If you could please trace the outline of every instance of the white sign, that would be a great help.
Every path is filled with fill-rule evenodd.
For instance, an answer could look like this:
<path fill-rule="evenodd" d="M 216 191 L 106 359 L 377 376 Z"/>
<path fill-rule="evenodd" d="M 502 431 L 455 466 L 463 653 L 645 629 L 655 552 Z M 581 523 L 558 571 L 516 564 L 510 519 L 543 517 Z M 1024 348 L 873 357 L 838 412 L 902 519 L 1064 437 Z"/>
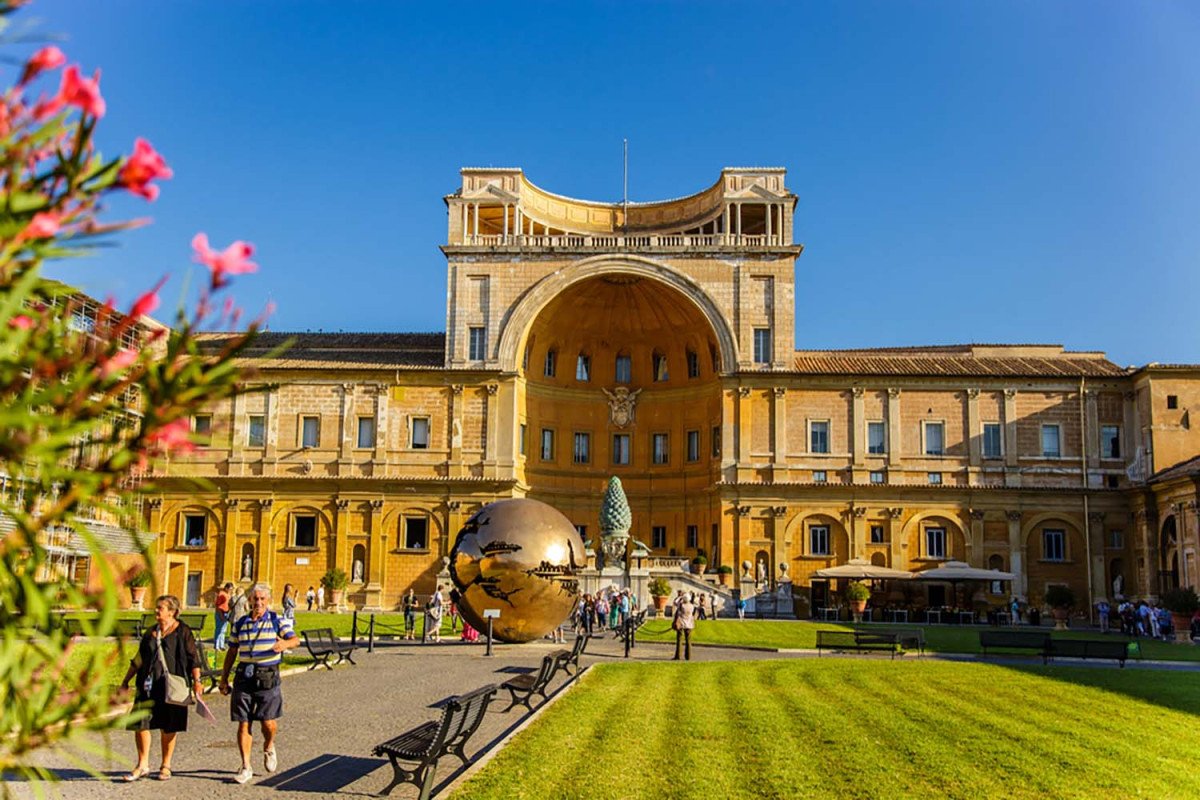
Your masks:
<path fill-rule="evenodd" d="M 310 563 L 308 557 L 296 557 L 295 562 L 296 565 L 307 565 Z"/>
<path fill-rule="evenodd" d="M 501 614 L 499 609 L 484 609 L 482 613 L 483 618 L 499 618 Z"/>

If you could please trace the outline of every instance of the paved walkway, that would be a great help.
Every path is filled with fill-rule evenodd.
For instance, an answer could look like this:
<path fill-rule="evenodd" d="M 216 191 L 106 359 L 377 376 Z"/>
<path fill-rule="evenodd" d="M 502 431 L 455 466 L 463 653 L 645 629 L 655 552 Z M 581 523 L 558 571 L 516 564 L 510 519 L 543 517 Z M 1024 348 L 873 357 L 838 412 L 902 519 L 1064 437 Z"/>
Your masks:
<path fill-rule="evenodd" d="M 520 646 L 498 645 L 492 658 L 485 657 L 483 645 L 384 644 L 373 654 L 356 654 L 359 665 L 294 674 L 284 678 L 285 713 L 278 742 L 279 772 L 269 776 L 262 768 L 261 739 L 256 739 L 254 782 L 244 786 L 231 782 L 239 763 L 232 723 L 228 722 L 228 699 L 214 693 L 205 696 L 219 722 L 214 725 L 192 715 L 188 732 L 180 736 L 174 763 L 174 777 L 165 785 L 150 777 L 131 785 L 114 785 L 129 767 L 117 762 L 96 764 L 106 777 L 99 781 L 57 756 L 43 762 L 64 776 L 59 788 L 63 798 L 136 798 L 195 797 L 206 798 L 303 798 L 376 795 L 390 780 L 391 770 L 385 759 L 370 756 L 373 746 L 439 714 L 435 706 L 446 698 L 536 667 L 544 655 L 557 646 L 540 642 Z M 521 707 L 507 714 L 497 713 L 508 704 L 499 695 L 467 750 L 472 757 L 518 726 L 527 714 Z M 729 661 L 818 657 L 816 651 L 781 652 L 706 646 L 693 647 L 693 661 Z M 623 645 L 607 636 L 590 643 L 583 664 L 623 661 Z M 673 645 L 641 643 L 630 654 L 638 660 L 668 661 L 673 655 Z M 133 758 L 132 734 L 116 734 L 112 742 L 121 755 Z M 456 759 L 443 760 L 438 784 L 447 785 L 459 771 Z M 1130 662 L 1135 668 L 1200 669 L 1200 664 Z M 1040 658 L 1003 657 L 986 659 L 989 663 L 1040 664 Z M 416 797 L 417 789 L 406 783 L 393 791 L 392 797 L 407 800 Z M 929 654 L 924 658 L 963 661 L 984 660 L 971 655 Z M 17 797 L 32 797 L 29 787 L 13 784 Z M 159 762 L 157 735 L 152 746 L 152 768 Z M 550 690 L 559 690 L 568 680 L 560 673 Z M 1100 668 L 1114 669 L 1110 662 L 1089 663 Z M 880 658 L 866 654 L 850 658 Z"/>

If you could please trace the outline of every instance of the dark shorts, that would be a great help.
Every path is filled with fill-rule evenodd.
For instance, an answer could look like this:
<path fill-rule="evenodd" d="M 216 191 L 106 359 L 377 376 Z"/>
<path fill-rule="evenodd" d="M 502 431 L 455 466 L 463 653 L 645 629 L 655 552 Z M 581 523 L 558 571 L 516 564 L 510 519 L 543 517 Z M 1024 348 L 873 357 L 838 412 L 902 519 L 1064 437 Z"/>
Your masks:
<path fill-rule="evenodd" d="M 231 697 L 230 710 L 231 720 L 235 722 L 247 722 L 275 720 L 281 717 L 283 709 L 281 687 L 279 683 L 269 690 L 259 690 L 244 686 L 241 681 L 235 681 Z"/>

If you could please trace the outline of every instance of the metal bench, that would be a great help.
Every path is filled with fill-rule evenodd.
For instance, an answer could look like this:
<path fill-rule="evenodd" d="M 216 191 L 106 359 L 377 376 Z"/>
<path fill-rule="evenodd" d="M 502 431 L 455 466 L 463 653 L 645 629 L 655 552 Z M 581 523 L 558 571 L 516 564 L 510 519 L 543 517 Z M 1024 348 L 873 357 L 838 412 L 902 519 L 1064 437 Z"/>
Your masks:
<path fill-rule="evenodd" d="M 465 750 L 466 743 L 482 722 L 488 706 L 497 691 L 493 683 L 452 699 L 444 705 L 440 720 L 427 722 L 375 747 L 372 754 L 388 757 L 394 770 L 393 780 L 379 795 L 386 796 L 399 784 L 409 782 L 420 789 L 419 800 L 428 800 L 434 784 L 437 762 L 445 753 L 453 754 L 460 758 L 465 767 L 469 762 Z M 413 766 L 405 766 L 399 762 L 410 762 Z"/>
<path fill-rule="evenodd" d="M 304 641 L 304 646 L 315 661 L 309 667 L 309 671 L 322 665 L 331 670 L 334 665 L 347 661 L 353 665 L 357 664 L 352 660 L 352 654 L 357 647 L 351 642 L 343 642 L 335 638 L 331 628 L 301 631 Z M 334 655 L 338 656 L 335 664 L 330 664 L 329 659 Z"/>
<path fill-rule="evenodd" d="M 209 615 L 204 612 L 181 612 L 178 616 L 178 620 L 189 628 L 197 638 L 200 636 L 206 624 Z M 143 630 L 148 630 L 158 623 L 154 613 L 143 613 L 141 620 L 141 625 Z"/>
<path fill-rule="evenodd" d="M 535 694 L 540 695 L 543 700 L 547 699 L 546 690 L 556 670 L 557 659 L 552 655 L 547 655 L 543 659 L 539 669 L 534 673 L 519 675 L 502 683 L 499 687 L 509 691 L 512 699 L 509 706 L 504 710 L 505 714 L 519 703 L 532 711 L 531 701 Z"/>
<path fill-rule="evenodd" d="M 114 621 L 113 631 L 113 635 L 119 638 L 141 638 L 146 629 L 141 619 L 123 619 L 119 618 Z"/>
<path fill-rule="evenodd" d="M 214 692 L 217 688 L 222 669 L 220 664 L 215 664 L 210 666 L 203 643 L 197 638 L 196 641 L 197 650 L 200 663 L 200 677 L 202 681 L 206 680 L 209 681 L 209 690 Z M 218 651 L 218 660 L 222 657 Z"/>
<path fill-rule="evenodd" d="M 1126 642 L 1120 640 L 1051 638 L 1049 642 L 1049 658 L 1066 657 L 1088 659 L 1108 659 L 1117 660 L 1121 668 L 1125 667 L 1125 662 L 1128 656 L 1128 650 Z"/>
<path fill-rule="evenodd" d="M 889 651 L 892 658 L 901 650 L 899 633 L 889 631 L 818 630 L 816 646 L 819 654 L 826 649 L 843 652 L 848 651 L 862 652 L 867 651 Z"/>
<path fill-rule="evenodd" d="M 979 634 L 979 641 L 984 656 L 988 655 L 988 648 L 999 648 L 1032 650 L 1042 655 L 1044 664 L 1047 660 L 1051 639 L 1049 632 L 1039 631 L 1005 630 L 981 630 Z"/>
<path fill-rule="evenodd" d="M 897 629 L 889 632 L 895 634 L 902 649 L 914 649 L 918 651 L 919 656 L 924 656 L 925 638 L 923 629 L 917 628 L 915 629 Z"/>
<path fill-rule="evenodd" d="M 570 650 L 564 649 L 552 651 L 549 655 L 555 658 L 555 671 L 562 670 L 568 674 L 577 674 L 579 670 L 579 662 L 590 637 L 585 632 L 576 636 L 573 646 Z M 570 668 L 574 664 L 574 673 Z"/>

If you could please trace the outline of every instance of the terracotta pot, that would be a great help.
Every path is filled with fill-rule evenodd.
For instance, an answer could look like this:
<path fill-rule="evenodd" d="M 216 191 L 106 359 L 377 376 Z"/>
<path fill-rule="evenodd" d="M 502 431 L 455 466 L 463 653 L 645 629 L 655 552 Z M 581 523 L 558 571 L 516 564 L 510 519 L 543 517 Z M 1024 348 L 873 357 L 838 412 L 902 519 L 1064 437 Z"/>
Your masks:
<path fill-rule="evenodd" d="M 718 579 L 719 585 L 726 587 L 730 585 L 731 573 L 718 572 Z"/>
<path fill-rule="evenodd" d="M 130 587 L 131 597 L 131 607 L 142 611 L 145 594 L 146 596 L 147 587 L 143 586 L 138 586 L 134 587 Z"/>
<path fill-rule="evenodd" d="M 1175 633 L 1175 639 L 1177 643 L 1191 644 L 1190 619 L 1190 615 L 1179 614 L 1172 612 L 1171 615 Z"/>
<path fill-rule="evenodd" d="M 1055 623 L 1055 630 L 1068 630 L 1067 621 L 1069 618 L 1069 609 L 1061 608 L 1053 608 L 1052 613 Z"/>
<path fill-rule="evenodd" d="M 853 613 L 861 615 L 865 610 L 867 602 L 866 600 L 849 600 L 849 607 Z"/>
<path fill-rule="evenodd" d="M 345 590 L 335 589 L 330 590 L 329 606 L 337 610 L 342 606 Z"/>
<path fill-rule="evenodd" d="M 665 596 L 653 596 L 653 600 L 656 611 L 661 613 L 665 608 L 668 598 Z"/>

